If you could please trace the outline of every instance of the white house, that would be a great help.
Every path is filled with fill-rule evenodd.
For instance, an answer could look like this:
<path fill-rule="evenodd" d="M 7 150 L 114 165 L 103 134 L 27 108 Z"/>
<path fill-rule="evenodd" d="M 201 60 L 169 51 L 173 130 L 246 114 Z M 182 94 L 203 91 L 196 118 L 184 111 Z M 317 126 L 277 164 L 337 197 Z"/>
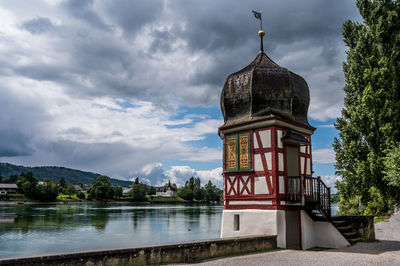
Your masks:
<path fill-rule="evenodd" d="M 12 184 L 0 183 L 0 195 L 10 194 L 14 194 L 16 193 L 18 188 L 16 184 Z"/>
<path fill-rule="evenodd" d="M 170 180 L 168 183 L 161 187 L 156 187 L 156 196 L 167 197 L 177 197 L 177 189 L 175 184 L 173 185 L 171 185 Z"/>

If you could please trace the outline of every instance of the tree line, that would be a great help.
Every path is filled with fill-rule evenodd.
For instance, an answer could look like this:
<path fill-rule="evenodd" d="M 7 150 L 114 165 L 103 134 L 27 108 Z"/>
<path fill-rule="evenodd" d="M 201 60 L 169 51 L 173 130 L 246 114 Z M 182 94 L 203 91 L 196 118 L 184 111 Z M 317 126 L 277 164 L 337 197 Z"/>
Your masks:
<path fill-rule="evenodd" d="M 209 203 L 223 200 L 222 199 L 222 190 L 218 188 L 212 184 L 211 180 L 206 184 L 202 188 L 200 178 L 191 177 L 188 181 L 186 181 L 184 186 L 178 189 L 178 195 L 185 200 L 190 201 L 195 201 Z"/>
<path fill-rule="evenodd" d="M 336 174 L 342 177 L 342 181 L 335 184 L 340 194 L 339 213 L 351 215 L 358 214 L 371 215 L 384 214 L 393 210 L 400 202 L 400 2 L 396 0 L 357 0 L 356 4 L 362 17 L 362 22 L 346 21 L 343 26 L 343 35 L 345 44 L 348 48 L 346 61 L 343 65 L 345 80 L 344 89 L 345 93 L 344 106 L 341 117 L 337 119 L 335 126 L 339 131 L 339 137 L 334 140 L 333 147 L 336 153 Z"/>
<path fill-rule="evenodd" d="M 123 187 L 116 185 L 112 185 L 108 176 L 100 176 L 95 179 L 92 185 L 89 185 L 80 183 L 79 185 L 83 191 L 77 191 L 74 185 L 68 185 L 62 176 L 58 182 L 54 182 L 51 178 L 47 178 L 42 182 L 30 172 L 27 173 L 22 173 L 18 176 L 12 176 L 4 180 L 0 175 L 0 182 L 16 183 L 18 187 L 18 191 L 23 194 L 28 198 L 33 200 L 48 201 L 56 200 L 59 195 L 68 195 L 70 200 L 75 195 L 80 199 L 104 201 L 105 200 L 130 200 L 138 202 L 150 199 L 156 195 L 156 188 L 152 186 L 138 182 L 140 181 L 137 177 L 130 187 L 130 191 L 125 195 L 123 195 Z M 200 179 L 192 177 L 182 187 L 177 189 L 178 196 L 187 201 L 195 202 L 210 203 L 222 200 L 222 190 L 218 188 L 210 181 L 202 187 Z"/>

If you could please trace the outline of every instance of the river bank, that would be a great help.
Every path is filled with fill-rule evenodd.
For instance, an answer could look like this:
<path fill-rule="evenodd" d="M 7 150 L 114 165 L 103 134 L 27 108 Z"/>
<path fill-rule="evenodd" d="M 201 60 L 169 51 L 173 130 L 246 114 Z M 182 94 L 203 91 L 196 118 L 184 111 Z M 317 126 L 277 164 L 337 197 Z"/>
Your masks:
<path fill-rule="evenodd" d="M 186 204 L 190 205 L 199 204 L 206 204 L 202 202 L 194 202 L 182 200 L 173 200 L 167 199 L 163 200 L 157 199 L 155 200 L 143 201 L 137 202 L 139 201 L 130 201 L 126 200 L 112 201 L 90 201 L 86 200 L 78 201 L 37 201 L 27 200 L 5 201 L 0 201 L 0 206 L 9 205 L 61 205 L 68 204 L 72 205 L 81 204 L 101 204 L 129 205 L 133 204 L 137 205 L 160 204 Z M 216 205 L 220 205 L 217 202 Z"/>

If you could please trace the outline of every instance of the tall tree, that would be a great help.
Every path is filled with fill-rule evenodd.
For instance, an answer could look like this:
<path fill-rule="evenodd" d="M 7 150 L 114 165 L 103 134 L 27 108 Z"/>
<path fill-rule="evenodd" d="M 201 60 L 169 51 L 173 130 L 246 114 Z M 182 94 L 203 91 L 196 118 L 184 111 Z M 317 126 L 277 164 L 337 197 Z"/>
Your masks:
<path fill-rule="evenodd" d="M 349 201 L 361 206 L 365 214 L 373 214 L 385 212 L 389 209 L 396 198 L 395 187 L 391 186 L 384 176 L 384 159 L 389 151 L 399 144 L 400 138 L 400 89 L 399 85 L 400 73 L 400 2 L 395 0 L 357 0 L 356 4 L 363 19 L 363 23 L 346 21 L 343 26 L 343 35 L 345 44 L 349 49 L 347 53 L 347 60 L 343 66 L 346 83 L 344 89 L 345 93 L 344 106 L 341 117 L 337 119 L 336 127 L 339 131 L 339 138 L 335 139 L 333 147 L 336 153 L 336 173 L 343 177 L 342 181 L 336 184 L 342 198 L 339 206 L 341 212 L 346 213 L 346 209 L 351 209 Z M 353 212 L 359 211 L 358 207 L 353 205 Z M 353 200 L 359 197 L 359 201 Z"/>

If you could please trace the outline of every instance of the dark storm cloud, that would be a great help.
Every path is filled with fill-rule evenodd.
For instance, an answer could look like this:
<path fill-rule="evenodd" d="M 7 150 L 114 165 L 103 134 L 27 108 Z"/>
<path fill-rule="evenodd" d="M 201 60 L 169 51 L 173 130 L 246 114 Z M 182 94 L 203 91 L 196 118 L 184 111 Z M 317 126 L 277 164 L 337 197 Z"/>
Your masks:
<path fill-rule="evenodd" d="M 0 157 L 7 157 L 24 156 L 33 154 L 34 151 L 30 145 L 32 137 L 26 132 L 21 132 L 20 130 L 13 128 L 2 128 L 0 131 L 0 139 L 2 144 L 0 146 Z"/>
<path fill-rule="evenodd" d="M 130 0 L 114 0 L 110 1 L 98 2 L 104 12 L 108 15 L 110 20 L 123 29 L 123 31 L 127 37 L 134 36 L 141 27 L 154 21 L 161 16 L 161 14 L 164 8 L 164 2 L 159 0 L 138 0 L 134 1 Z"/>
<path fill-rule="evenodd" d="M 63 6 L 65 7 L 69 14 L 81 20 L 86 22 L 92 26 L 99 29 L 107 30 L 110 28 L 109 27 L 102 19 L 93 8 L 94 4 L 94 0 L 68 0 L 63 2 Z"/>
<path fill-rule="evenodd" d="M 141 1 L 119 0 L 115 1 L 69 0 L 62 3 L 62 8 L 71 16 L 85 22 L 88 27 L 83 27 L 63 19 L 58 31 L 54 49 L 66 56 L 58 65 L 32 64 L 14 67 L 16 73 L 38 80 L 46 80 L 63 83 L 71 93 L 79 95 L 125 97 L 164 103 L 176 99 L 190 105 L 218 105 L 219 95 L 226 77 L 250 63 L 259 51 L 258 22 L 251 13 L 251 9 L 263 9 L 264 27 L 266 34 L 265 43 L 266 51 L 273 60 L 307 78 L 313 68 L 333 67 L 340 68 L 344 47 L 341 40 L 341 26 L 345 19 L 355 17 L 356 13 L 353 1 L 323 1 L 319 0 L 301 1 L 265 1 L 257 0 L 248 2 L 216 1 Z M 176 69 L 166 61 L 158 60 L 172 53 L 181 53 L 187 57 L 181 59 L 183 64 L 196 57 L 200 58 L 190 65 L 190 69 Z M 38 17 L 23 22 L 24 28 L 33 33 L 43 32 L 48 27 L 52 25 L 50 19 Z M 296 60 L 296 53 L 308 50 L 319 51 Z M 138 50 L 133 41 L 139 37 L 144 46 Z M 191 86 L 202 87 L 202 92 L 194 95 Z M 144 26 L 149 30 L 146 36 Z M 181 46 L 174 46 L 178 43 L 185 43 Z M 293 55 L 291 59 L 287 59 L 287 55 Z M 122 36 L 117 35 L 120 30 Z"/>
<path fill-rule="evenodd" d="M 53 25 L 50 19 L 41 17 L 36 17 L 38 18 L 35 18 L 25 21 L 21 24 L 21 28 L 22 28 L 28 31 L 33 34 L 40 34 L 48 31 L 52 29 L 53 27 Z"/>
<path fill-rule="evenodd" d="M 29 96 L 24 99 L 24 95 L 12 92 L 3 84 L 0 88 L 1 93 L 0 102 L 0 157 L 5 157 L 24 156 L 33 154 L 35 150 L 34 139 L 36 134 L 40 134 L 38 127 L 40 119 L 45 117 L 42 106 L 35 103 L 35 99 L 30 98 Z"/>
<path fill-rule="evenodd" d="M 187 23 L 185 30 L 180 32 L 181 36 L 189 41 L 189 48 L 193 51 L 204 50 L 218 57 L 214 66 L 205 73 L 201 73 L 201 78 L 193 78 L 197 84 L 200 79 L 213 85 L 220 85 L 225 77 L 227 72 L 231 73 L 248 64 L 255 56 L 259 47 L 259 40 L 256 35 L 259 28 L 258 21 L 250 14 L 251 9 L 263 9 L 263 22 L 266 33 L 265 41 L 266 51 L 275 60 L 297 50 L 282 49 L 282 45 L 299 42 L 298 48 L 302 49 L 301 42 L 306 42 L 308 47 L 322 47 L 323 51 L 321 55 L 324 64 L 340 63 L 337 58 L 343 47 L 338 47 L 338 40 L 341 40 L 341 25 L 346 19 L 355 17 L 355 10 L 353 1 L 322 1 L 318 0 L 308 1 L 260 1 L 242 2 L 222 1 L 211 1 L 206 4 L 202 1 L 184 1 L 173 1 L 169 2 L 173 10 L 185 19 Z M 305 64 L 305 68 L 313 67 Z M 290 49 L 296 49 L 295 45 Z"/>

